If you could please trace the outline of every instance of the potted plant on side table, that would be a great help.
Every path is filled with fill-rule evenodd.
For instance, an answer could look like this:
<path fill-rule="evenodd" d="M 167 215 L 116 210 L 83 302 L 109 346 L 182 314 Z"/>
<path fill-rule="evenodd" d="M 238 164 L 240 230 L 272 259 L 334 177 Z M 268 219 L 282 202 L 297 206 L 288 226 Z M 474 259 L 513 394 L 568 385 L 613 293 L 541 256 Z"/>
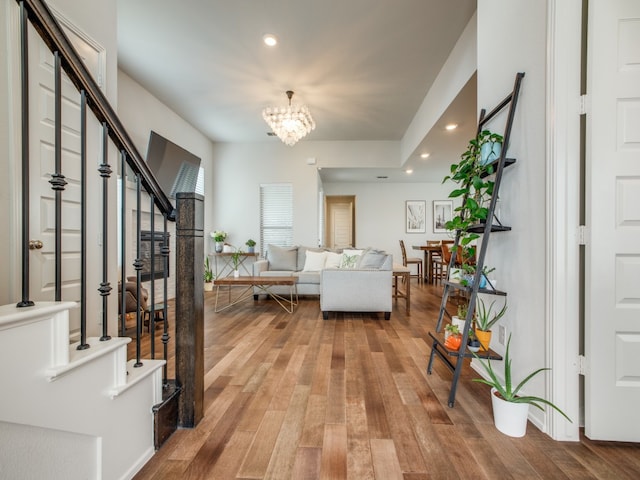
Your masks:
<path fill-rule="evenodd" d="M 213 291 L 213 282 L 214 276 L 212 271 L 210 267 L 209 257 L 207 256 L 204 263 L 204 272 L 203 276 L 204 282 L 204 291 Z"/>
<path fill-rule="evenodd" d="M 504 384 L 499 380 L 489 360 L 484 361 L 476 357 L 488 375 L 489 380 L 481 378 L 472 380 L 491 386 L 491 398 L 495 425 L 498 430 L 507 435 L 514 437 L 521 437 L 525 435 L 527 424 L 529 404 L 544 411 L 543 405 L 547 405 L 556 410 L 570 422 L 573 422 L 562 410 L 548 400 L 535 396 L 517 395 L 527 382 L 542 371 L 551 370 L 547 368 L 540 368 L 531 373 L 514 388 L 512 384 L 510 349 L 511 334 L 509 335 L 504 360 Z"/>
<path fill-rule="evenodd" d="M 238 269 L 241 262 L 241 257 L 245 253 L 241 250 L 236 248 L 232 254 L 231 257 L 232 262 L 234 269 L 233 274 L 236 278 L 240 276 L 239 271 Z"/>
<path fill-rule="evenodd" d="M 247 253 L 254 253 L 255 249 L 256 242 L 252 239 L 248 239 L 245 244 L 247 247 Z"/>
<path fill-rule="evenodd" d="M 224 245 L 224 241 L 227 237 L 227 233 L 223 231 L 215 230 L 210 234 L 215 243 L 215 252 L 220 254 L 223 250 Z"/>

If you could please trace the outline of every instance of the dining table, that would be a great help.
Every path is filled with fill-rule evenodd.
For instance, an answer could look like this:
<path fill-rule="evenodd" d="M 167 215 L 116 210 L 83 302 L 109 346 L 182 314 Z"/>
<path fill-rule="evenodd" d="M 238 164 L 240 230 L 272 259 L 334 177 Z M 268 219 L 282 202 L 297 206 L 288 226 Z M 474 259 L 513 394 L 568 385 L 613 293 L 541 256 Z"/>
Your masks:
<path fill-rule="evenodd" d="M 435 283 L 434 273 L 433 269 L 433 265 L 434 253 L 440 253 L 442 244 L 441 242 L 436 243 L 431 241 L 426 244 L 420 245 L 412 245 L 413 250 L 420 250 L 424 252 L 424 261 L 425 282 L 431 283 Z"/>

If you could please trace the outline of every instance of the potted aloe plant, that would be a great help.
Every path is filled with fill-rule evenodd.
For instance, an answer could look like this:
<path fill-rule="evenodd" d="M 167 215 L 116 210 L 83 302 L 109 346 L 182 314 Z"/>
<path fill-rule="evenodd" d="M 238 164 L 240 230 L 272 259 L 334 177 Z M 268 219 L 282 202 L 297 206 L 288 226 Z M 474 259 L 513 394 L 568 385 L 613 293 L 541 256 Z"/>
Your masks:
<path fill-rule="evenodd" d="M 492 334 L 491 330 L 492 326 L 502 318 L 506 312 L 507 308 L 506 301 L 501 310 L 494 312 L 493 309 L 495 301 L 491 302 L 488 309 L 482 299 L 478 298 L 475 321 L 475 334 L 481 344 L 481 348 L 485 351 L 489 349 Z"/>
<path fill-rule="evenodd" d="M 535 396 L 519 395 L 520 391 L 533 377 L 550 368 L 539 368 L 527 376 L 514 388 L 512 382 L 510 350 L 511 335 L 509 335 L 504 360 L 504 383 L 498 378 L 489 359 L 484 361 L 474 354 L 476 358 L 488 375 L 489 379 L 479 378 L 473 380 L 490 386 L 495 428 L 507 435 L 514 437 L 523 437 L 526 432 L 529 404 L 544 411 L 544 404 L 556 410 L 570 422 L 573 422 L 562 410 L 548 400 Z"/>

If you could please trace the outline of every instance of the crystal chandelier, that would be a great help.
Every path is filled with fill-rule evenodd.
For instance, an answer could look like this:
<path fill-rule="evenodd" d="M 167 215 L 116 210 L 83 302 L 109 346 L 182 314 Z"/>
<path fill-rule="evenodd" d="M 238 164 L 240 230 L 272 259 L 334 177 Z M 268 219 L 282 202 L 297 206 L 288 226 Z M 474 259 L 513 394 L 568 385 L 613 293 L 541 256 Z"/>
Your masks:
<path fill-rule="evenodd" d="M 288 107 L 268 107 L 263 110 L 263 118 L 277 136 L 287 145 L 292 146 L 305 136 L 312 130 L 315 129 L 315 123 L 310 114 L 308 108 L 304 105 L 291 105 L 291 99 L 294 93 L 290 90 L 286 92 L 289 102 Z"/>

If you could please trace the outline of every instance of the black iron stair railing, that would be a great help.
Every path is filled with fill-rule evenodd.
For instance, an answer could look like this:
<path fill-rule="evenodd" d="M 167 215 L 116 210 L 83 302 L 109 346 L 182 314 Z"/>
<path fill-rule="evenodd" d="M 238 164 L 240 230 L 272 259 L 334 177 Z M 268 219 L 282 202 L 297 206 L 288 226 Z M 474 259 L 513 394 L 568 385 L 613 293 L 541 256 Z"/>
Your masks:
<path fill-rule="evenodd" d="M 54 56 L 54 171 L 50 173 L 51 188 L 54 192 L 55 246 L 54 300 L 63 300 L 63 212 L 62 203 L 67 181 L 64 173 L 62 135 L 62 73 L 64 72 L 80 94 L 80 176 L 81 202 L 80 319 L 80 339 L 78 349 L 90 348 L 87 336 L 87 180 L 87 107 L 102 126 L 101 160 L 97 171 L 102 180 L 101 192 L 93 192 L 93 197 L 101 197 L 102 217 L 100 237 L 101 247 L 101 259 L 92 258 L 93 264 L 101 267 L 101 280 L 96 289 L 101 297 L 101 341 L 107 341 L 111 338 L 108 331 L 109 307 L 108 299 L 113 289 L 109 280 L 109 267 L 115 260 L 108 255 L 112 234 L 109 219 L 110 200 L 109 192 L 113 171 L 108 157 L 110 141 L 120 154 L 122 219 L 120 245 L 122 254 L 121 279 L 123 291 L 119 327 L 121 336 L 125 333 L 126 308 L 124 292 L 127 227 L 125 222 L 126 194 L 125 172 L 128 165 L 136 179 L 137 199 L 134 208 L 138 213 L 136 239 L 136 257 L 132 266 L 136 273 L 137 292 L 136 333 L 136 366 L 142 365 L 140 343 L 142 327 L 140 296 L 142 260 L 140 256 L 140 244 L 142 189 L 150 196 L 152 233 L 155 229 L 154 218 L 157 210 L 164 220 L 164 235 L 168 238 L 167 221 L 175 221 L 175 209 L 134 145 L 118 117 L 49 9 L 42 0 L 16 0 L 20 8 L 20 32 L 22 131 L 22 201 L 21 256 L 22 270 L 21 299 L 16 306 L 25 307 L 35 305 L 30 295 L 29 230 L 30 208 L 30 170 L 29 65 L 28 24 L 32 25 Z M 161 254 L 164 258 L 164 284 L 163 289 L 164 329 L 162 337 L 165 360 L 169 338 L 167 327 L 167 284 L 169 248 L 164 244 Z M 154 333 L 156 300 L 154 257 L 151 266 L 150 331 Z M 155 358 L 155 333 L 152 337 L 151 355 Z M 165 365 L 164 376 L 165 384 L 167 370 Z"/>

